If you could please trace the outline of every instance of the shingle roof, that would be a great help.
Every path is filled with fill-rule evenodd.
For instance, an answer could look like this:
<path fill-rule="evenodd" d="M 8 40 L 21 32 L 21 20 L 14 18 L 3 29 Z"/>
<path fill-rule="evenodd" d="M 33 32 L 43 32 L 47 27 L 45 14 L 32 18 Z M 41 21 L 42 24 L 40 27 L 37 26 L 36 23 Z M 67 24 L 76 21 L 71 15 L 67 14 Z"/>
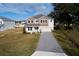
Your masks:
<path fill-rule="evenodd" d="M 0 15 L 0 19 L 2 19 L 4 21 L 15 21 L 10 19 L 9 18 L 3 17 L 2 17 Z"/>
<path fill-rule="evenodd" d="M 45 15 L 41 14 L 33 16 L 29 18 L 28 19 L 28 20 L 31 19 L 29 20 L 34 19 L 32 20 L 37 19 L 39 20 L 39 18 L 47 18 L 51 19 L 51 18 Z"/>
<path fill-rule="evenodd" d="M 29 18 L 27 19 L 39 19 L 41 17 L 46 16 L 42 14 L 38 14 L 40 15 L 36 15 Z"/>
<path fill-rule="evenodd" d="M 31 17 L 37 19 L 43 16 L 45 15 L 40 14 L 38 15 Z"/>

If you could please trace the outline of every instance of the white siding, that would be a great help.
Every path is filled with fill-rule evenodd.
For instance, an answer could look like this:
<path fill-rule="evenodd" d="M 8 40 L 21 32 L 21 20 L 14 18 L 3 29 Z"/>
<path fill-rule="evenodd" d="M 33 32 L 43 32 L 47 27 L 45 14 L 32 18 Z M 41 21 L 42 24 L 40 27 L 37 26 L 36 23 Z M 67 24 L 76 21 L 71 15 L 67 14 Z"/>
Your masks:
<path fill-rule="evenodd" d="M 52 29 L 50 30 L 54 30 L 54 19 L 50 19 L 48 23 L 48 27 L 49 27 Z"/>
<path fill-rule="evenodd" d="M 2 31 L 15 28 L 15 22 L 13 21 L 2 21 L 4 22 L 2 27 L 0 27 L 0 31 Z"/>
<path fill-rule="evenodd" d="M 47 26 L 40 26 L 41 33 L 42 32 L 51 32 L 51 28 L 50 28 Z"/>

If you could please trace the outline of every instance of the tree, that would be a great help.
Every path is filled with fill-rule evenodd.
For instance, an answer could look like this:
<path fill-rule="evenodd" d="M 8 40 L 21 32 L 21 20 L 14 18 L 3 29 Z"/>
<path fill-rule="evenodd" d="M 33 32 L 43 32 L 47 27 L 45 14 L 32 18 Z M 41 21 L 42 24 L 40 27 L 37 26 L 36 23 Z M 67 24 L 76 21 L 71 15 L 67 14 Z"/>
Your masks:
<path fill-rule="evenodd" d="M 57 4 L 52 4 L 53 7 L 54 5 L 54 11 L 49 14 L 49 16 L 54 18 L 55 20 L 56 21 L 60 23 L 67 24 L 69 28 L 70 23 L 71 24 L 72 23 L 78 22 L 79 24 L 79 12 L 78 14 L 79 10 L 79 4 L 69 3 L 64 3 L 66 4 L 60 3 L 55 3 Z"/>

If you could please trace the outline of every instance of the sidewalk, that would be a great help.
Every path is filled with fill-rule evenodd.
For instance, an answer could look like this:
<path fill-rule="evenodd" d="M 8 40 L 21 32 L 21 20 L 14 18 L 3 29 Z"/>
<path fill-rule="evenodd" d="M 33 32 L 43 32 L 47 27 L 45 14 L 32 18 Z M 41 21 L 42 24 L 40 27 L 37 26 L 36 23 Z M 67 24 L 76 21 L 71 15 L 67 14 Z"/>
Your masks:
<path fill-rule="evenodd" d="M 42 51 L 35 51 L 35 53 L 31 56 L 66 56 L 66 54 L 64 53 L 58 53 L 54 52 Z"/>

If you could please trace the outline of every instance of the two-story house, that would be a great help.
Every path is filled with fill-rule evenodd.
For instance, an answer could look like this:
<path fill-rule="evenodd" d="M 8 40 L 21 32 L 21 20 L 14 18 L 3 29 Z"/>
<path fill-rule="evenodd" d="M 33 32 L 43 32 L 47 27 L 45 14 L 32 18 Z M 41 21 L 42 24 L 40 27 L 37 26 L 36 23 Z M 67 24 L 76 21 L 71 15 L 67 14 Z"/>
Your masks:
<path fill-rule="evenodd" d="M 46 31 L 50 32 L 48 31 L 54 30 L 54 19 L 51 18 L 47 16 L 41 14 L 39 15 L 38 15 L 31 17 L 26 20 L 25 28 L 26 32 L 32 32 L 30 33 L 35 32 L 46 32 L 44 31 L 48 32 Z"/>

